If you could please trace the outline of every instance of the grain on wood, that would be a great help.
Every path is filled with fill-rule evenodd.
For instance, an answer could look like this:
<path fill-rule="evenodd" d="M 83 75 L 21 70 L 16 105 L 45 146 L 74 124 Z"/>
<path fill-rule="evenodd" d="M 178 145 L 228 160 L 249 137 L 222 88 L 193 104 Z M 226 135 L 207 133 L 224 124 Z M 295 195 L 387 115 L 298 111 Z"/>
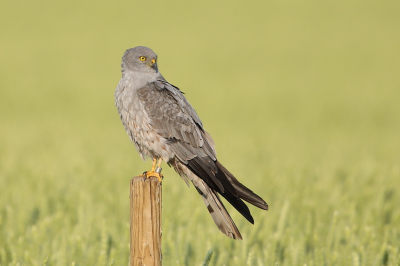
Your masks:
<path fill-rule="evenodd" d="M 130 186 L 130 266 L 162 266 L 161 237 L 162 233 L 161 228 L 162 187 L 157 177 L 146 178 L 143 176 L 138 176 L 131 179 Z"/>

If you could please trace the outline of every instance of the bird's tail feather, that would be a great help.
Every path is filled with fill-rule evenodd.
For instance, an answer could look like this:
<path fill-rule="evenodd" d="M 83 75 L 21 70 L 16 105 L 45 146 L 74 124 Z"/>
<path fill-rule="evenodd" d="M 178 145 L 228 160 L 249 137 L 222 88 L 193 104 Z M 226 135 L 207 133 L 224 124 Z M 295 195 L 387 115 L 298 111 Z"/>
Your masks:
<path fill-rule="evenodd" d="M 239 188 L 243 187 L 242 191 L 243 197 L 250 200 L 254 195 L 260 198 L 240 183 L 236 179 L 233 175 L 229 176 L 230 173 L 217 161 L 213 161 L 207 160 L 209 158 L 203 157 L 196 157 L 191 160 L 189 160 L 187 166 L 194 175 L 202 180 L 215 192 L 217 192 L 227 200 L 233 207 L 247 219 L 250 223 L 254 224 L 254 220 L 247 205 L 242 201 L 240 196 L 237 191 L 233 185 L 234 184 Z M 225 170 L 228 174 L 223 171 Z"/>
<path fill-rule="evenodd" d="M 249 209 L 242 199 L 259 208 L 268 210 L 268 205 L 264 200 L 238 181 L 224 166 L 217 161 L 209 161 L 205 162 L 201 161 L 203 158 L 196 157 L 184 164 L 178 161 L 172 161 L 171 164 L 178 173 L 182 176 L 186 176 L 193 184 L 201 196 L 216 225 L 222 233 L 233 239 L 243 239 L 235 224 L 223 204 L 217 193 L 224 197 L 229 203 L 251 223 L 254 224 L 254 221 Z M 213 162 L 212 166 L 208 167 L 209 162 Z M 219 181 L 216 183 L 212 181 Z"/>
<path fill-rule="evenodd" d="M 266 210 L 268 210 L 268 204 L 260 197 L 248 188 L 242 184 L 218 161 L 216 161 L 217 168 L 222 171 L 229 180 L 237 192 L 238 196 L 239 197 L 244 200 L 257 207 Z"/>
<path fill-rule="evenodd" d="M 198 177 L 198 182 L 193 182 L 197 190 L 201 196 L 207 208 L 219 230 L 226 235 L 231 238 L 236 239 L 243 239 L 238 229 L 215 191 L 214 191 Z"/>

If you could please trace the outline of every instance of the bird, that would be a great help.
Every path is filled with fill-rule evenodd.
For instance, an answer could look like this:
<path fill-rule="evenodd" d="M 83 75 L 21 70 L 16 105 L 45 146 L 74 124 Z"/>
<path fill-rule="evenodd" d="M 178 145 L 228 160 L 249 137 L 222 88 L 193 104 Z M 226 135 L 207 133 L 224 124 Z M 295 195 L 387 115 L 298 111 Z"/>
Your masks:
<path fill-rule="evenodd" d="M 220 196 L 224 198 L 241 214 L 251 223 L 255 223 L 248 207 L 243 200 L 263 210 L 268 210 L 268 205 L 263 199 L 241 183 L 223 166 L 217 158 L 214 142 L 209 133 L 205 130 L 199 117 L 180 89 L 166 81 L 159 71 L 157 63 L 157 56 L 150 48 L 142 46 L 127 49 L 123 55 L 121 66 L 122 76 L 115 90 L 115 103 L 122 122 L 127 133 L 143 160 L 150 157 L 153 161 L 152 170 L 144 173 L 146 177 L 155 176 L 162 180 L 161 169 L 162 162 L 166 163 L 179 174 L 189 187 L 192 183 L 202 198 L 218 229 L 228 237 L 234 239 L 242 239 L 240 232 L 222 202 Z"/>

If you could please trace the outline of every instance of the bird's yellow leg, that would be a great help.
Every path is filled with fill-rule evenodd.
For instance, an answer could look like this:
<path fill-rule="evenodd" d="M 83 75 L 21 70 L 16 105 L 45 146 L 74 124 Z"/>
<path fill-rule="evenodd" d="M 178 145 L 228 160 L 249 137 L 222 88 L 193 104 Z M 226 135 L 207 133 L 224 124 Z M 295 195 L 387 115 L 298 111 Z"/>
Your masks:
<path fill-rule="evenodd" d="M 159 167 L 160 171 L 161 173 L 161 168 L 162 160 L 161 157 L 158 162 L 157 167 L 158 169 Z"/>
<path fill-rule="evenodd" d="M 152 167 L 151 171 L 145 172 L 146 177 L 148 178 L 152 176 L 154 176 L 158 178 L 161 183 L 163 176 L 162 174 L 161 176 L 161 170 L 162 170 L 160 166 L 161 166 L 162 160 L 161 158 L 159 159 L 158 164 L 157 163 L 157 158 L 154 158 L 153 161 Z M 156 166 L 156 164 L 157 165 L 157 169 Z"/>
<path fill-rule="evenodd" d="M 155 172 L 156 162 L 157 164 L 157 159 L 155 158 L 154 157 L 153 162 L 151 172 Z"/>

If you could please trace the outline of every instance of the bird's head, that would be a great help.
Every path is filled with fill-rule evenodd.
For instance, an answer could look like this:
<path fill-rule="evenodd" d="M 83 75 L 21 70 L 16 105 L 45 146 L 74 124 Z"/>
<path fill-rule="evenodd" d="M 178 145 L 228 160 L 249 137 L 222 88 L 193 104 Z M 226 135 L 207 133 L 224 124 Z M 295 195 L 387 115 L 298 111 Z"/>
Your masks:
<path fill-rule="evenodd" d="M 157 60 L 157 55 L 149 48 L 142 46 L 137 47 L 126 50 L 122 58 L 122 62 L 121 66 L 123 71 L 127 69 L 134 71 L 140 72 L 151 73 L 158 73 Z"/>

